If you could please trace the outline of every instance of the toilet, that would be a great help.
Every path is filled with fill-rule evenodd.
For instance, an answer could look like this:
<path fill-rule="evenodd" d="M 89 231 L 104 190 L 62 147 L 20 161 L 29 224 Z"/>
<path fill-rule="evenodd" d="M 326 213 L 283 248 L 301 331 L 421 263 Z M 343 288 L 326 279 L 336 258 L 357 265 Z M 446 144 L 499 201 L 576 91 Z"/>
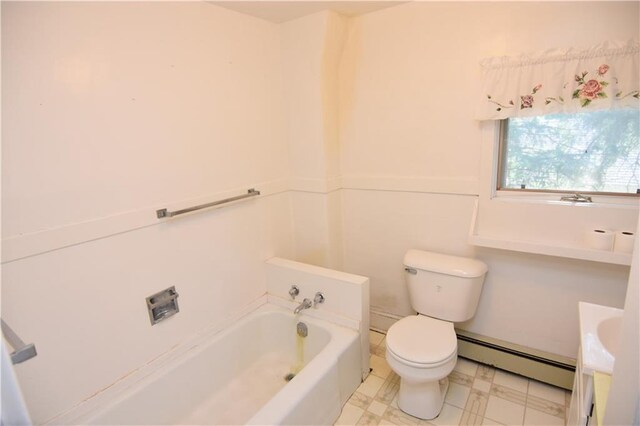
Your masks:
<path fill-rule="evenodd" d="M 432 419 L 438 416 L 443 406 L 448 384 L 447 376 L 453 371 L 457 360 L 457 340 L 453 323 L 466 321 L 474 317 L 488 265 L 478 260 L 418 250 L 408 250 L 404 257 L 405 275 L 411 306 L 418 314 L 401 319 L 389 328 L 386 338 L 386 358 L 390 368 L 401 377 L 398 404 L 401 410 L 415 417 L 423 419 Z"/>

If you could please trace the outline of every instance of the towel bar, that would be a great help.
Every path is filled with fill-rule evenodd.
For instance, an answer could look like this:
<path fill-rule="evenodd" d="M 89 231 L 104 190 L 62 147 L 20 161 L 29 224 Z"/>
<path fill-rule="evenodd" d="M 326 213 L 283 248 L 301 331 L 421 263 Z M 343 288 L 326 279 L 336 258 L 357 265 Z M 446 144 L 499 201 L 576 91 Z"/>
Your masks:
<path fill-rule="evenodd" d="M 196 206 L 175 211 L 168 211 L 165 207 L 165 209 L 156 210 L 157 218 L 160 219 L 168 217 L 173 217 L 178 215 L 187 213 L 231 202 L 236 201 L 255 196 L 260 195 L 260 191 L 258 191 L 252 188 L 247 191 L 247 193 L 239 196 L 232 197 L 217 201 Z"/>

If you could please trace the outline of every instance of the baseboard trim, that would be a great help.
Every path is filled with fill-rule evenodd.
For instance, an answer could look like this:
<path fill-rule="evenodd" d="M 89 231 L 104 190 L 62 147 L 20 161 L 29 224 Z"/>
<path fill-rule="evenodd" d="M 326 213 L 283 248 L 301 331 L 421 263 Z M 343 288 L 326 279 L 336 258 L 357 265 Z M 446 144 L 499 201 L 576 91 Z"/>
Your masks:
<path fill-rule="evenodd" d="M 396 322 L 402 318 L 402 316 L 392 314 L 382 311 L 376 310 L 375 308 L 370 310 L 370 329 L 379 332 L 386 334 L 387 330 Z"/>

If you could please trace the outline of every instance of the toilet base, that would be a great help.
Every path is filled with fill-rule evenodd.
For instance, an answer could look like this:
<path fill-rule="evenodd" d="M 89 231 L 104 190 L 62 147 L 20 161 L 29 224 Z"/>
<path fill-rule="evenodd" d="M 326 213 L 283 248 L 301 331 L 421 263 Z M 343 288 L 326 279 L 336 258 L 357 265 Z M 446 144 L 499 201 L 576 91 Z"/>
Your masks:
<path fill-rule="evenodd" d="M 445 397 L 449 384 L 448 377 L 442 380 L 429 382 L 411 382 L 401 378 L 400 388 L 398 396 L 398 405 L 401 410 L 410 415 L 422 419 L 429 420 L 437 417 L 442 409 Z"/>

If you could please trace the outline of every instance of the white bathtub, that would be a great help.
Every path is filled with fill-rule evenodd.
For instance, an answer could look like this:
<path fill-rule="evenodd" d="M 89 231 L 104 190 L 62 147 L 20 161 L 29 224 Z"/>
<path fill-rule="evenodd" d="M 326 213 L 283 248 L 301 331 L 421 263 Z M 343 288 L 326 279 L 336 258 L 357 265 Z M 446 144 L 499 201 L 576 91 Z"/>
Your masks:
<path fill-rule="evenodd" d="M 260 424 L 332 424 L 338 418 L 342 406 L 361 382 L 361 354 L 360 337 L 357 331 L 302 314 L 297 318 L 289 311 L 270 304 L 265 304 L 222 332 L 184 352 L 181 356 L 136 382 L 82 416 L 74 418 L 72 423 L 109 425 L 116 424 Z M 308 325 L 308 337 L 297 338 L 296 325 L 299 320 Z M 284 378 L 287 374 L 299 371 L 289 383 Z"/>

